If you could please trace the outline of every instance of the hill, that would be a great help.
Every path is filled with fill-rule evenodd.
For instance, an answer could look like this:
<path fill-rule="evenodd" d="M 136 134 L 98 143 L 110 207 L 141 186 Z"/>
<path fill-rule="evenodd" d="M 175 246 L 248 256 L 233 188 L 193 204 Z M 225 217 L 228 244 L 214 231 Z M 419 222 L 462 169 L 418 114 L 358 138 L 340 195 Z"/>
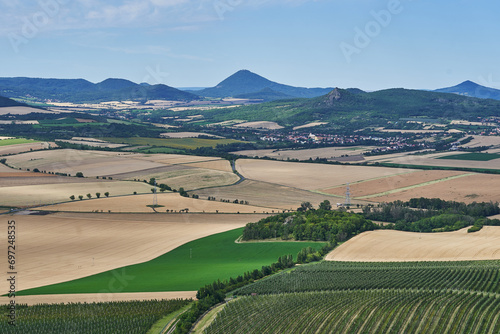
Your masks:
<path fill-rule="evenodd" d="M 283 99 L 288 99 L 293 98 L 292 96 L 272 90 L 271 88 L 265 88 L 257 92 L 242 94 L 234 96 L 235 98 L 252 99 L 262 100 L 262 101 L 266 102 Z"/>
<path fill-rule="evenodd" d="M 487 99 L 491 99 L 500 100 L 500 90 L 487 87 L 478 84 L 471 81 L 466 81 L 458 85 L 451 87 L 435 90 L 435 92 L 450 93 L 472 97 Z"/>
<path fill-rule="evenodd" d="M 119 79 L 107 79 L 99 83 L 95 84 L 83 79 L 48 79 L 15 77 L 17 78 L 0 78 L 0 94 L 10 98 L 15 98 L 35 100 L 39 101 L 54 100 L 58 101 L 80 103 L 87 102 L 91 103 L 118 100 L 136 100 L 145 101 L 153 99 L 186 101 L 197 100 L 201 98 L 194 94 L 182 91 L 162 84 L 156 85 L 140 85 L 127 80 Z"/>
<path fill-rule="evenodd" d="M 0 96 L 0 107 L 8 107 L 21 106 L 25 106 L 27 105 L 18 102 L 14 100 L 4 97 Z"/>
<path fill-rule="evenodd" d="M 260 92 L 267 89 L 293 97 L 311 98 L 320 96 L 328 93 L 333 88 L 305 88 L 289 86 L 271 81 L 261 76 L 247 70 L 240 70 L 224 80 L 214 87 L 195 92 L 200 96 L 221 98 L 238 96 L 242 94 L 247 94 Z"/>
<path fill-rule="evenodd" d="M 397 121 L 401 118 L 412 117 L 442 118 L 447 119 L 459 117 L 466 119 L 500 115 L 500 101 L 489 99 L 482 99 L 443 93 L 403 89 L 390 89 L 368 93 L 357 90 L 346 90 L 337 88 L 325 95 L 310 99 L 293 99 L 276 101 L 255 105 L 236 108 L 229 111 L 214 113 L 210 115 L 214 120 L 221 121 L 236 119 L 244 119 L 250 121 L 274 121 L 284 125 L 291 125 L 304 124 L 312 119 L 337 123 L 346 126 L 352 121 L 356 121 L 357 127 L 373 126 L 379 122 Z"/>

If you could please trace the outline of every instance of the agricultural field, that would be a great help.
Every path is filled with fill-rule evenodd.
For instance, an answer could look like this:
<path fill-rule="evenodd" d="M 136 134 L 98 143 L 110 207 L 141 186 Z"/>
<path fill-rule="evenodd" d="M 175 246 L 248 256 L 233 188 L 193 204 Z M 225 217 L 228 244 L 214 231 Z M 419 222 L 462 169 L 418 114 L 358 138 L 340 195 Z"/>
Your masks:
<path fill-rule="evenodd" d="M 500 175 L 480 174 L 466 174 L 462 177 L 452 178 L 441 182 L 430 184 L 408 189 L 401 189 L 401 191 L 383 194 L 379 196 L 371 196 L 368 200 L 378 202 L 391 202 L 397 200 L 407 201 L 412 198 L 426 197 L 437 198 L 450 201 L 455 201 L 468 203 L 477 202 L 500 202 L 500 193 L 497 191 L 500 186 Z"/>
<path fill-rule="evenodd" d="M 9 216 L 9 219 L 14 219 L 19 237 L 17 255 L 22 260 L 17 263 L 17 271 L 22 274 L 22 280 L 18 280 L 18 291 L 64 282 L 134 264 L 146 262 L 165 254 L 193 240 L 242 227 L 251 222 L 257 221 L 267 215 L 221 214 L 113 214 L 57 213 L 46 215 L 19 215 Z M 112 293 L 124 292 L 118 284 L 112 290 L 108 285 L 109 279 L 103 288 L 96 290 L 102 293 Z M 0 262 L 1 267 L 7 267 L 7 257 L 1 257 Z M 6 281 L 2 280 L 0 287 L 3 291 L 8 291 Z M 182 259 L 176 260 L 177 265 L 186 259 L 184 255 Z M 198 286 L 186 290 L 197 290 Z M 234 245 L 235 236 L 231 241 Z M 119 270 L 116 274 L 122 274 Z"/>
<path fill-rule="evenodd" d="M 405 153 L 405 154 L 384 155 L 378 156 L 366 157 L 366 161 L 373 162 L 399 164 L 407 165 L 428 166 L 448 167 L 459 168 L 468 168 L 491 169 L 495 170 L 500 169 L 500 157 L 489 161 L 483 161 L 475 159 L 471 159 L 469 153 L 463 152 L 464 153 L 450 152 L 440 152 L 438 153 L 434 153 L 422 155 L 417 155 Z M 463 160 L 457 160 L 457 157 L 450 159 L 448 157 L 458 156 L 456 155 L 464 155 Z"/>
<path fill-rule="evenodd" d="M 265 206 L 285 210 L 296 210 L 302 202 L 307 201 L 311 203 L 316 207 L 322 202 L 327 199 L 334 203 L 343 201 L 343 198 L 320 194 L 296 188 L 273 184 L 269 183 L 250 180 L 246 180 L 236 185 L 225 187 L 209 188 L 193 191 L 203 199 L 209 196 L 215 197 L 218 201 L 219 198 L 234 200 L 236 199 L 241 200 L 248 201 L 250 205 Z"/>
<path fill-rule="evenodd" d="M 201 188 L 224 186 L 230 185 L 235 183 L 240 179 L 237 175 L 231 172 L 227 172 L 213 169 L 198 168 L 190 167 L 194 164 L 188 164 L 184 165 L 177 165 L 134 173 L 130 173 L 118 175 L 113 175 L 113 179 L 136 180 L 145 180 L 149 181 L 151 178 L 155 178 L 158 184 L 162 183 L 167 184 L 173 189 L 178 189 L 182 187 L 186 190 L 191 190 Z M 209 162 L 212 164 L 215 162 Z M 220 162 L 225 162 L 221 160 Z"/>
<path fill-rule="evenodd" d="M 179 149 L 195 149 L 201 147 L 211 147 L 215 148 L 215 146 L 227 144 L 241 142 L 236 140 L 230 139 L 216 139 L 194 138 L 170 138 L 166 139 L 158 138 L 146 138 L 133 137 L 129 138 L 103 138 L 107 141 L 120 144 L 124 144 L 138 146 L 150 146 L 167 147 Z"/>
<path fill-rule="evenodd" d="M 500 308 L 495 295 L 483 295 L 483 293 L 435 291 L 390 290 L 376 291 L 332 291 L 305 293 L 240 297 L 236 300 L 227 304 L 204 333 L 360 333 L 385 333 L 389 332 L 412 333 L 471 333 L 475 331 L 482 333 L 497 333 L 500 328 L 497 315 Z"/>
<path fill-rule="evenodd" d="M 83 145 L 92 147 L 107 148 L 119 148 L 128 146 L 129 145 L 121 144 L 115 144 L 102 141 L 97 142 L 97 141 L 76 140 L 61 140 L 61 139 L 57 141 L 59 141 L 65 143 L 73 144 L 78 145 Z"/>
<path fill-rule="evenodd" d="M 499 277 L 499 261 L 467 261 L 463 262 L 397 262 L 393 263 L 353 262 L 323 262 L 306 265 L 275 275 L 234 291 L 237 298 L 224 305 L 204 333 L 234 333 L 245 332 L 274 333 L 293 332 L 350 333 L 354 332 L 379 333 L 393 332 L 414 333 L 430 332 L 434 333 L 495 333 L 500 330 Z"/>
<path fill-rule="evenodd" d="M 54 148 L 58 146 L 54 142 L 30 142 L 29 143 L 19 144 L 15 144 L 0 146 L 0 156 L 10 155 L 39 150 L 46 150 L 50 148 Z M 3 139 L 0 144 L 5 141 Z"/>
<path fill-rule="evenodd" d="M 88 177 L 103 176 L 163 166 L 162 164 L 140 159 L 136 159 L 129 153 L 125 153 L 94 151 L 84 151 L 68 149 L 56 150 L 26 153 L 7 157 L 7 164 L 15 168 L 32 169 L 37 168 L 42 171 L 52 172 L 67 173 L 73 176 L 78 172 L 83 172 L 84 176 Z"/>
<path fill-rule="evenodd" d="M 238 127 L 246 128 L 259 129 L 265 129 L 272 130 L 283 129 L 283 127 L 279 125 L 279 124 L 275 122 L 265 121 L 256 121 L 254 122 L 248 122 L 240 123 L 233 126 Z"/>
<path fill-rule="evenodd" d="M 500 159 L 500 154 L 484 153 L 466 153 L 464 154 L 449 155 L 438 158 L 440 159 L 459 160 L 472 161 L 488 161 L 498 159 Z"/>
<path fill-rule="evenodd" d="M 274 208 L 240 204 L 228 203 L 183 197 L 176 193 L 157 193 L 157 204 L 161 207 L 158 207 L 154 210 L 150 207 L 153 203 L 154 196 L 150 190 L 151 186 L 143 183 L 135 183 L 147 188 L 149 194 L 139 195 L 123 196 L 85 200 L 76 200 L 71 202 L 43 207 L 37 209 L 45 211 L 84 212 L 93 212 L 132 213 L 174 212 L 187 211 L 193 213 L 270 213 L 274 212 Z"/>
<path fill-rule="evenodd" d="M 463 172 L 451 171 L 414 171 L 408 173 L 371 180 L 352 183 L 350 185 L 351 196 L 354 198 L 365 198 L 374 197 L 381 194 L 388 193 L 394 193 L 402 191 L 406 189 L 411 189 L 417 187 L 440 182 L 472 174 Z M 321 189 L 322 192 L 339 196 L 345 195 L 346 189 L 344 186 L 325 189 Z"/>
<path fill-rule="evenodd" d="M 153 300 L 145 302 L 114 302 L 91 304 L 72 303 L 65 305 L 36 305 L 32 306 L 18 305 L 16 310 L 18 318 L 15 326 L 10 326 L 7 321 L 0 322 L 0 332 L 7 334 L 28 333 L 52 333 L 56 334 L 75 333 L 135 333 L 140 334 L 145 333 L 159 320 L 165 316 L 178 310 L 186 305 L 191 301 L 179 299 L 175 300 Z M 2 307 L 2 318 L 7 319 L 7 309 Z"/>
<path fill-rule="evenodd" d="M 347 166 L 304 163 L 295 163 L 275 161 L 240 159 L 236 163 L 238 171 L 245 177 L 252 180 L 267 182 L 292 187 L 308 190 L 324 189 L 330 187 L 340 186 L 349 182 L 351 183 L 359 181 L 391 176 L 414 171 L 410 169 L 385 168 L 379 167 Z"/>
<path fill-rule="evenodd" d="M 0 147 L 5 146 L 20 144 L 28 144 L 37 143 L 37 141 L 23 138 L 9 138 L 5 139 L 1 139 L 0 142 Z"/>
<path fill-rule="evenodd" d="M 197 138 L 201 136 L 203 136 L 217 138 L 221 139 L 222 137 L 217 136 L 210 134 L 198 132 L 167 132 L 169 133 L 165 133 L 161 134 L 162 137 L 167 138 Z"/>
<path fill-rule="evenodd" d="M 453 232 L 431 233 L 418 233 L 389 230 L 380 230 L 365 232 L 351 239 L 328 254 L 325 259 L 329 261 L 364 261 L 377 262 L 400 261 L 455 261 L 478 260 L 489 260 L 500 259 L 500 227 L 484 226 L 480 231 L 473 233 L 467 233 L 467 228 Z"/>
<path fill-rule="evenodd" d="M 315 159 L 317 158 L 334 160 L 335 158 L 339 158 L 346 155 L 352 156 L 353 155 L 359 155 L 371 151 L 374 147 L 364 146 L 358 147 L 332 147 L 312 149 L 288 150 L 275 150 L 271 149 L 257 150 L 250 150 L 231 152 L 234 154 L 251 157 L 268 157 L 280 160 L 295 159 L 302 160 Z"/>
<path fill-rule="evenodd" d="M 209 169 L 232 173 L 233 171 L 230 163 L 228 160 L 224 160 L 220 159 L 221 160 L 214 160 L 201 162 L 187 163 L 183 165 L 187 165 L 185 166 L 200 168 Z"/>
<path fill-rule="evenodd" d="M 87 194 L 91 194 L 94 199 L 98 191 L 104 198 L 104 193 L 109 192 L 111 196 L 131 195 L 135 190 L 138 194 L 151 193 L 150 186 L 141 182 L 120 181 L 106 182 L 101 181 L 99 182 L 85 182 L 85 180 L 71 182 L 66 178 L 53 177 L 54 182 L 49 184 L 42 181 L 46 180 L 36 176 L 33 180 L 34 185 L 26 185 L 1 187 L 0 198 L 0 203 L 7 206 L 20 207 L 37 206 L 71 201 L 70 196 L 74 195 L 77 201 L 80 194 L 87 200 Z M 19 182 L 31 183 L 30 178 L 23 177 Z M 57 180 L 63 181 L 59 184 Z M 5 181 L 9 183 L 9 178 Z"/>
<path fill-rule="evenodd" d="M 474 135 L 472 141 L 464 145 L 466 147 L 475 148 L 473 147 L 486 146 L 492 146 L 497 149 L 500 148 L 500 137 L 498 136 L 480 136 Z"/>
<path fill-rule="evenodd" d="M 34 108 L 30 107 L 19 106 L 15 106 L 13 107 L 4 107 L 0 108 L 0 115 L 5 115 L 9 114 L 14 115 L 24 115 L 32 113 L 54 113 L 54 112 L 43 109 Z"/>
<path fill-rule="evenodd" d="M 242 234 L 241 228 L 199 239 L 184 244 L 150 261 L 105 272 L 64 283 L 46 286 L 35 289 L 20 291 L 18 295 L 82 293 L 96 293 L 109 288 L 109 282 L 114 280 L 117 274 L 127 278 L 125 283 L 120 288 L 120 292 L 190 291 L 195 290 L 204 285 L 219 279 L 224 280 L 272 263 L 285 254 L 296 254 L 304 247 L 311 246 L 319 250 L 325 243 L 311 242 L 279 242 L 235 243 L 236 239 Z M 145 244 L 143 248 L 149 248 Z"/>
<path fill-rule="evenodd" d="M 314 127 L 322 125 L 329 124 L 326 122 L 313 122 L 299 126 L 297 126 L 293 128 L 294 132 L 296 130 L 307 128 Z"/>

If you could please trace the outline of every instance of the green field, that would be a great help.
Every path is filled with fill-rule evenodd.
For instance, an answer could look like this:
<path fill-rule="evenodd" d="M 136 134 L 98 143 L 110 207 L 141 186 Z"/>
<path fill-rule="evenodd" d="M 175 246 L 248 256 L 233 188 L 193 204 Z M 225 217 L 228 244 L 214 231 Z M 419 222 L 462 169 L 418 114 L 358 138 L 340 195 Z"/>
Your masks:
<path fill-rule="evenodd" d="M 467 153 L 465 154 L 460 154 L 445 156 L 437 158 L 438 159 L 456 160 L 475 161 L 488 161 L 500 158 L 500 154 L 492 153 Z"/>
<path fill-rule="evenodd" d="M 230 139 L 216 139 L 194 138 L 173 138 L 169 139 L 136 137 L 129 138 L 105 138 L 103 139 L 112 143 L 125 144 L 139 146 L 144 146 L 167 147 L 177 149 L 194 149 L 202 147 L 210 147 L 214 148 L 218 145 L 222 145 L 241 142 L 236 140 Z"/>
<path fill-rule="evenodd" d="M 145 263 L 125 267 L 72 281 L 18 292 L 18 295 L 81 293 L 97 293 L 105 291 L 111 286 L 118 286 L 119 292 L 189 291 L 193 291 L 218 279 L 225 280 L 255 269 L 260 269 L 264 265 L 269 265 L 277 260 L 282 255 L 291 254 L 295 256 L 302 248 L 310 246 L 319 249 L 326 243 L 304 242 L 269 242 L 236 244 L 235 240 L 241 235 L 243 228 L 230 231 L 196 240 L 179 247 L 164 255 Z"/>
<path fill-rule="evenodd" d="M 24 333 L 51 333 L 55 334 L 78 333 L 92 333 L 96 334 L 115 333 L 131 333 L 142 334 L 147 332 L 157 321 L 165 316 L 178 310 L 191 301 L 185 300 L 154 300 L 150 301 L 115 302 L 84 304 L 78 303 L 45 305 L 36 305 L 32 306 L 16 305 L 16 326 L 9 325 L 7 320 L 8 310 L 6 306 L 1 308 L 2 322 L 0 322 L 0 332 L 5 334 Z"/>
<path fill-rule="evenodd" d="M 0 140 L 0 146 L 6 146 L 18 144 L 34 143 L 39 142 L 34 140 L 21 138 L 17 138 L 13 139 L 8 139 Z"/>
<path fill-rule="evenodd" d="M 227 303 L 204 333 L 424 333 L 500 333 L 500 261 L 464 261 L 458 262 L 361 263 L 347 262 L 323 262 L 300 266 L 293 270 L 280 273 L 246 286 L 236 291 L 238 295 L 234 301 Z"/>

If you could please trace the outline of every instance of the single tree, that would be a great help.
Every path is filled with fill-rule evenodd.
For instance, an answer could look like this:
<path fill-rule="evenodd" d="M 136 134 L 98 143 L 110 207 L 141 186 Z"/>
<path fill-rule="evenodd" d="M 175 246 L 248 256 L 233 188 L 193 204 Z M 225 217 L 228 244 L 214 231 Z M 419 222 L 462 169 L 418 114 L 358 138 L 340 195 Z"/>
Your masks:
<path fill-rule="evenodd" d="M 78 196 L 80 200 L 83 200 L 84 195 L 83 197 L 83 195 L 80 195 Z"/>
<path fill-rule="evenodd" d="M 324 201 L 320 203 L 319 208 L 321 210 L 331 210 L 332 208 L 331 204 L 329 200 L 324 200 Z"/>
<path fill-rule="evenodd" d="M 104 195 L 107 197 L 109 197 L 109 192 L 105 192 Z"/>
<path fill-rule="evenodd" d="M 296 210 L 299 211 L 305 212 L 305 211 L 313 209 L 313 207 L 311 203 L 309 202 L 304 202 L 300 204 L 302 205 Z"/>
<path fill-rule="evenodd" d="M 92 196 L 89 192 L 86 196 L 89 198 L 87 199 L 91 199 Z"/>
<path fill-rule="evenodd" d="M 101 194 L 100 192 L 97 192 L 96 195 L 97 198 L 100 198 Z"/>
<path fill-rule="evenodd" d="M 77 172 L 75 175 L 76 177 L 83 178 L 84 176 L 82 172 Z"/>
<path fill-rule="evenodd" d="M 71 195 L 70 198 L 71 200 L 75 200 L 75 196 L 73 195 Z"/>

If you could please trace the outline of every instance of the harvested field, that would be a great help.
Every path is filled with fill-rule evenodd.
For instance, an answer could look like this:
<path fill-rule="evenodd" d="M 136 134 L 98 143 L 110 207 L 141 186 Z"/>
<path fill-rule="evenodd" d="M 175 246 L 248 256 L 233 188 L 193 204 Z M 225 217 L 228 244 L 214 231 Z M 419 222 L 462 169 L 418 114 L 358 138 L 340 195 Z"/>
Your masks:
<path fill-rule="evenodd" d="M 153 204 L 153 196 L 151 193 L 146 195 L 136 195 L 119 197 L 115 197 L 76 201 L 39 208 L 40 210 L 53 211 L 84 212 L 92 212 L 96 210 L 106 212 L 110 211 L 113 213 L 154 213 L 153 209 L 147 206 Z M 158 193 L 157 196 L 158 205 L 162 205 L 163 207 L 156 208 L 156 211 L 165 213 L 166 210 L 178 212 L 187 208 L 192 213 L 229 213 L 255 213 L 272 212 L 272 209 L 268 207 L 258 207 L 250 205 L 227 203 L 182 197 L 177 193 Z M 148 189 L 152 186 L 145 185 Z"/>
<path fill-rule="evenodd" d="M 326 260 L 331 261 L 380 262 L 413 261 L 455 261 L 500 259 L 500 227 L 484 226 L 481 231 L 473 233 L 467 233 L 467 228 L 459 231 L 439 233 L 418 233 L 389 230 L 382 230 L 365 232 L 353 238 L 340 246 L 326 256 Z"/>
<path fill-rule="evenodd" d="M 50 142 L 35 142 L 33 143 L 19 144 L 4 146 L 0 146 L 0 156 L 2 155 L 6 155 L 17 154 L 25 152 L 29 152 L 33 150 L 44 150 L 57 147 L 58 146 L 54 143 Z"/>
<path fill-rule="evenodd" d="M 157 178 L 157 182 L 168 184 L 173 189 L 178 189 L 182 187 L 186 190 L 190 190 L 211 187 L 218 187 L 231 185 L 239 181 L 239 177 L 233 173 L 226 172 L 215 170 L 196 168 L 192 168 L 181 170 L 155 175 L 154 173 L 148 176 Z"/>
<path fill-rule="evenodd" d="M 496 202 L 500 202 L 500 192 L 497 190 L 500 189 L 500 175 L 476 174 L 470 175 L 433 184 L 406 190 L 399 192 L 382 196 L 370 198 L 370 200 L 381 202 L 389 202 L 397 200 L 401 200 L 406 201 L 412 198 L 426 197 L 435 198 L 440 198 L 444 200 L 469 203 L 474 202 L 487 202 L 491 201 Z"/>
<path fill-rule="evenodd" d="M 107 293 L 85 294 L 66 294 L 17 296 L 15 301 L 19 304 L 35 305 L 40 304 L 81 303 L 92 303 L 109 302 L 130 301 L 134 301 L 172 299 L 196 299 L 196 291 L 180 291 L 176 292 L 163 292 L 141 293 Z M 7 297 L 0 297 L 0 305 L 8 304 L 11 300 Z"/>
<path fill-rule="evenodd" d="M 500 159 L 496 159 L 488 161 L 458 160 L 454 160 L 446 159 L 447 156 L 452 156 L 460 154 L 466 154 L 468 153 L 452 152 L 439 153 L 435 153 L 423 155 L 416 155 L 402 154 L 367 157 L 366 160 L 373 162 L 386 162 L 398 164 L 414 165 L 433 166 L 456 167 L 465 168 L 500 169 Z"/>
<path fill-rule="evenodd" d="M 43 184 L 47 185 L 67 183 L 90 183 L 95 182 L 95 179 L 85 178 L 70 177 L 58 176 L 49 174 L 41 173 L 25 172 L 21 171 L 7 172 L 3 173 L 0 168 L 0 187 L 15 187 L 20 186 L 43 185 Z M 111 182 L 113 181 L 103 180 L 100 182 Z"/>
<path fill-rule="evenodd" d="M 18 167 L 43 170 L 54 172 L 68 173 L 74 175 L 78 172 L 83 172 L 85 177 L 105 176 L 163 166 L 163 164 L 142 159 L 136 159 L 135 156 L 128 153 L 107 152 L 85 151 L 64 149 L 45 152 L 32 152 L 9 157 L 7 159 L 7 163 L 14 167 Z"/>
<path fill-rule="evenodd" d="M 338 160 L 336 158 L 347 155 L 351 156 L 354 155 L 358 155 L 372 150 L 374 147 L 365 147 L 331 147 L 314 149 L 294 150 L 276 150 L 272 149 L 260 150 L 250 150 L 231 152 L 231 153 L 244 156 L 255 157 L 268 157 L 280 160 L 294 159 L 303 160 L 314 159 L 318 158 L 323 159 L 331 159 Z"/>
<path fill-rule="evenodd" d="M 169 165 L 184 164 L 199 162 L 211 161 L 216 160 L 223 160 L 220 158 L 214 157 L 192 156 L 188 155 L 168 154 L 156 154 L 152 155 L 148 154 L 137 154 L 132 157 L 137 159 L 146 160 L 158 163 L 169 164 Z"/>
<path fill-rule="evenodd" d="M 498 136 L 472 136 L 474 140 L 462 146 L 467 147 L 471 147 L 488 146 L 492 146 L 495 148 L 499 148 L 500 146 L 500 137 Z"/>
<path fill-rule="evenodd" d="M 250 180 L 246 180 L 239 184 L 227 187 L 211 188 L 200 190 L 194 192 L 202 198 L 206 198 L 213 195 L 217 200 L 222 199 L 236 200 L 235 199 L 248 201 L 250 205 L 265 206 L 283 210 L 296 210 L 302 202 L 309 201 L 316 207 L 327 198 L 333 205 L 337 202 L 342 201 L 342 199 L 326 195 L 319 194 L 291 187 L 268 183 Z"/>
<path fill-rule="evenodd" d="M 19 106 L 15 106 L 17 107 L 4 107 L 0 108 L 0 115 L 5 115 L 9 114 L 16 115 L 24 115 L 32 113 L 55 113 L 50 111 L 42 109 L 27 107 Z"/>
<path fill-rule="evenodd" d="M 188 164 L 184 165 L 174 165 L 162 167 L 136 172 L 113 175 L 113 179 L 132 180 L 144 180 L 148 181 L 152 178 L 156 178 L 157 184 L 165 183 L 173 189 L 178 189 L 182 187 L 186 190 L 190 190 L 202 188 L 222 186 L 230 185 L 235 183 L 239 180 L 238 176 L 231 172 L 226 172 L 212 169 L 208 169 L 189 167 L 193 164 Z"/>
<path fill-rule="evenodd" d="M 328 124 L 328 122 L 313 122 L 301 126 L 297 126 L 292 129 L 294 130 L 298 130 L 300 129 L 314 127 L 322 125 Z"/>
<path fill-rule="evenodd" d="M 441 180 L 460 175 L 464 175 L 467 173 L 454 171 L 417 171 L 404 174 L 368 181 L 367 181 L 350 184 L 351 196 L 354 198 L 382 193 L 408 187 L 424 184 L 431 181 Z M 341 196 L 345 195 L 345 186 L 344 186 L 320 190 L 325 193 Z"/>
<path fill-rule="evenodd" d="M 265 121 L 258 121 L 254 122 L 247 122 L 234 125 L 236 127 L 250 128 L 259 129 L 267 129 L 272 130 L 281 129 L 285 128 L 279 125 L 279 124 L 275 122 Z"/>
<path fill-rule="evenodd" d="M 186 166 L 194 167 L 199 168 L 209 169 L 221 171 L 228 172 L 232 173 L 233 171 L 230 163 L 228 160 L 222 159 L 224 160 L 218 160 L 202 162 L 192 163 L 186 164 Z"/>
<path fill-rule="evenodd" d="M 378 167 L 350 166 L 345 166 L 305 163 L 295 163 L 272 161 L 241 159 L 237 161 L 237 170 L 244 176 L 249 179 L 295 187 L 307 190 L 323 189 L 342 185 L 348 182 L 352 183 L 367 180 L 407 173 L 416 170 Z"/>
<path fill-rule="evenodd" d="M 265 216 L 259 215 L 229 215 L 161 214 L 124 215 L 114 214 L 61 214 L 42 216 L 8 216 L 16 221 L 16 231 L 19 236 L 17 243 L 19 247 L 16 253 L 19 259 L 17 264 L 18 278 L 17 291 L 66 281 L 87 276 L 128 265 L 145 262 L 164 254 L 185 243 L 206 236 L 242 227 L 247 223 L 257 221 Z M 2 257 L 0 264 L 3 268 L 7 267 L 7 257 Z M 3 279 L 0 288 L 7 292 L 7 281 Z"/>
<path fill-rule="evenodd" d="M 70 196 L 73 195 L 78 199 L 78 195 L 83 195 L 86 200 L 81 202 L 85 202 L 87 199 L 86 194 L 90 193 L 94 198 L 96 192 L 100 192 L 103 198 L 105 192 L 109 192 L 111 196 L 130 195 L 135 191 L 139 193 L 150 193 L 151 186 L 138 182 L 116 181 L 110 182 L 93 182 L 46 184 L 42 184 L 19 186 L 10 186 L 1 188 L 0 197 L 0 205 L 19 207 L 34 206 L 70 201 Z M 104 200 L 102 197 L 100 200 Z"/>

